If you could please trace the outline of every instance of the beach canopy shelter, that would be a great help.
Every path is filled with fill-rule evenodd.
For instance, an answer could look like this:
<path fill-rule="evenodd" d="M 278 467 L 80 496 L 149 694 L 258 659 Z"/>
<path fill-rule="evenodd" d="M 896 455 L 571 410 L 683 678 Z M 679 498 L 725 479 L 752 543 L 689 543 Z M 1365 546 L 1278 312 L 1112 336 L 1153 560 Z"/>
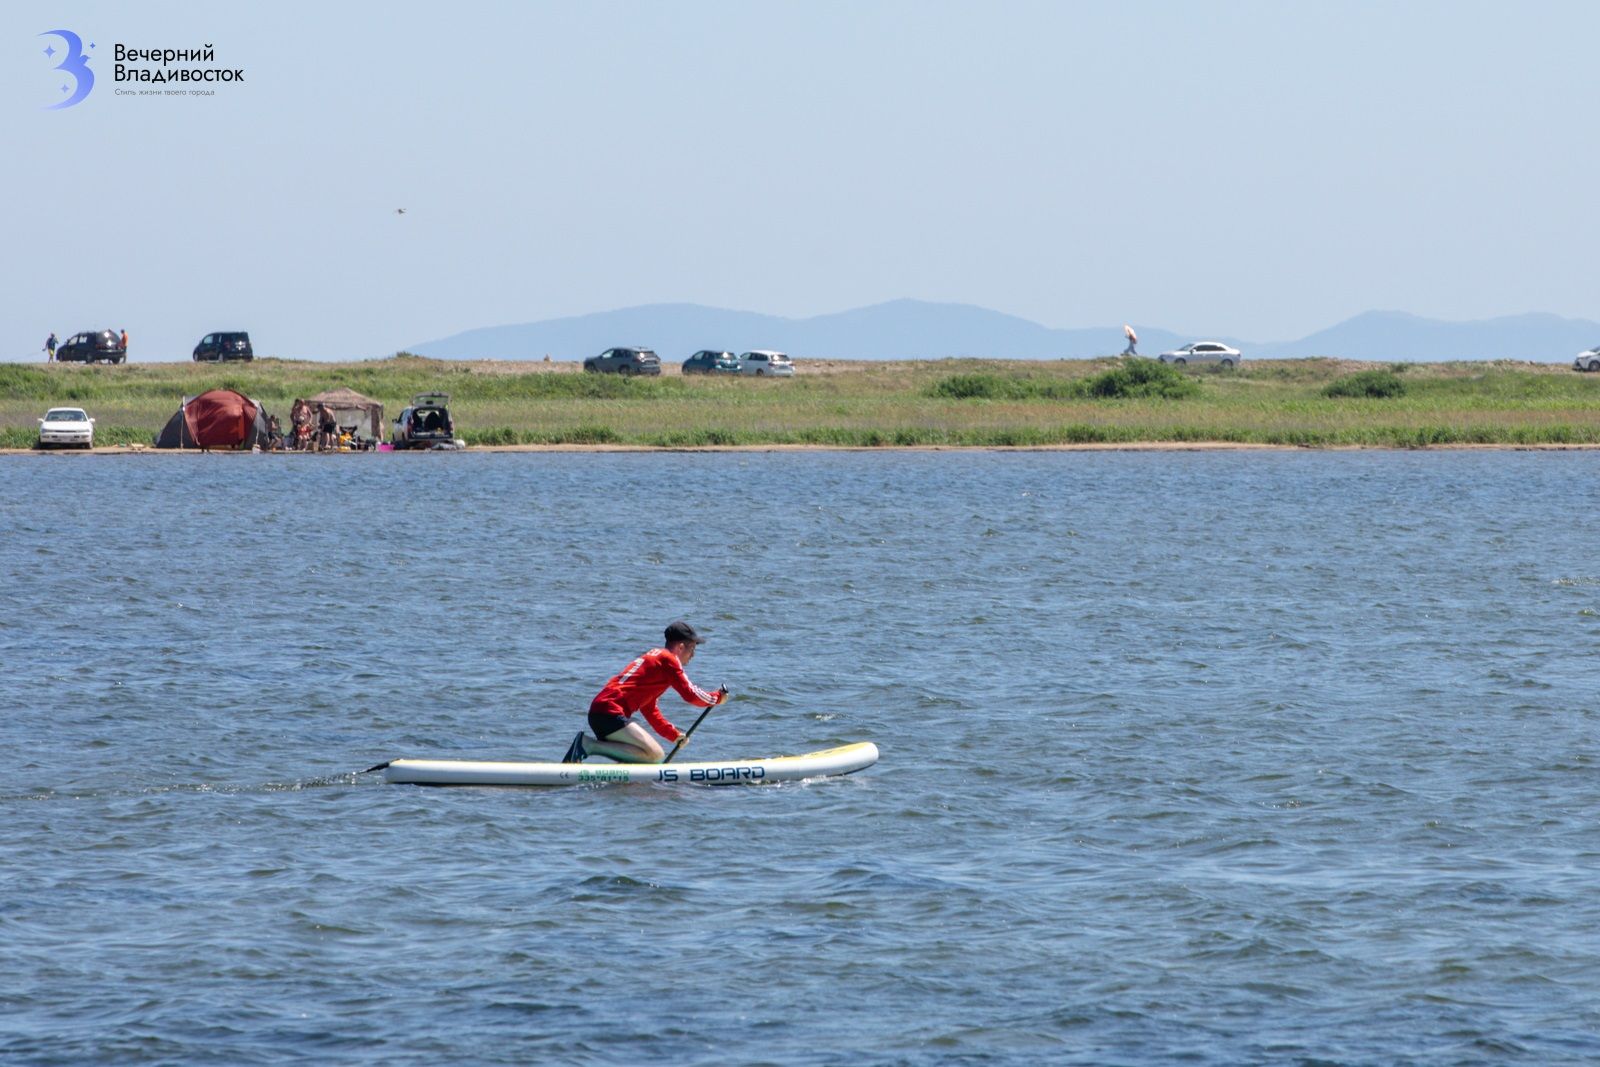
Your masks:
<path fill-rule="evenodd" d="M 232 390 L 218 389 L 183 399 L 182 404 L 157 437 L 154 447 L 247 450 L 255 446 L 267 447 L 269 438 L 266 412 L 258 403 Z"/>
<path fill-rule="evenodd" d="M 314 411 L 318 405 L 326 404 L 334 414 L 337 424 L 342 427 L 355 426 L 358 434 L 376 440 L 381 440 L 383 427 L 383 407 L 381 403 L 347 388 L 337 388 L 307 398 Z"/>

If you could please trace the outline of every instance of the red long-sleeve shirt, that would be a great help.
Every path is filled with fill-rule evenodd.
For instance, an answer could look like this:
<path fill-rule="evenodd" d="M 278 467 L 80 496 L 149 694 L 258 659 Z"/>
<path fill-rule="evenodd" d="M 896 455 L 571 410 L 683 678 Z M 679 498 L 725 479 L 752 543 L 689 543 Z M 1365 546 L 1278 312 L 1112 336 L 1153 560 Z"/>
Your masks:
<path fill-rule="evenodd" d="M 607 683 L 591 702 L 591 708 L 605 708 L 627 717 L 639 711 L 658 735 L 670 741 L 677 741 L 683 733 L 665 718 L 658 705 L 658 699 L 670 685 L 688 704 L 708 708 L 718 702 L 717 695 L 701 689 L 689 680 L 678 657 L 667 649 L 655 648 L 635 659 L 621 672 Z"/>

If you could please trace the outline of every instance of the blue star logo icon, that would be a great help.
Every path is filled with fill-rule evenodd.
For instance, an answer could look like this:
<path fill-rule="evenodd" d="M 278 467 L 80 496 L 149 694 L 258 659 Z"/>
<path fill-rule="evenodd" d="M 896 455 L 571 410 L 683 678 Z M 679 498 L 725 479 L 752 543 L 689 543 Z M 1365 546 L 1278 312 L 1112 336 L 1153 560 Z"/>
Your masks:
<path fill-rule="evenodd" d="M 59 38 L 66 47 L 64 53 L 50 42 L 43 52 L 52 61 L 58 54 L 62 54 L 62 62 L 54 66 L 54 70 L 63 72 L 74 79 L 73 83 L 62 84 L 61 91 L 64 99 L 49 108 L 53 110 L 74 106 L 87 96 L 94 84 L 94 73 L 88 65 L 90 55 L 83 50 L 81 38 L 71 30 L 60 29 L 46 31 L 39 36 Z M 90 48 L 95 48 L 92 42 Z"/>

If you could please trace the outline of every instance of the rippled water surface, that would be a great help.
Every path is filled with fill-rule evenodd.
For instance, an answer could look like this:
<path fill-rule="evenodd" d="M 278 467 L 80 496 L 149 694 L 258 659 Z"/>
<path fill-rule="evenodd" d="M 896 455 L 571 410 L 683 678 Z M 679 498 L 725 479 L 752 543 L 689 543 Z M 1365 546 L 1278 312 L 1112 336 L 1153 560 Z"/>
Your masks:
<path fill-rule="evenodd" d="M 0 1062 L 26 1064 L 356 1062 L 821 1064 L 1108 1063 L 1578 1064 L 1600 1060 L 1600 849 L 1595 646 L 1600 627 L 1596 454 L 1467 453 L 722 454 L 27 457 L 0 458 L 0 655 L 9 697 L 0 727 Z M 387 757 L 559 758 L 597 687 L 681 614 L 710 635 L 690 674 L 737 693 L 693 738 L 698 757 L 770 755 L 873 739 L 882 762 L 852 777 L 765 788 L 420 789 L 355 773 Z"/>

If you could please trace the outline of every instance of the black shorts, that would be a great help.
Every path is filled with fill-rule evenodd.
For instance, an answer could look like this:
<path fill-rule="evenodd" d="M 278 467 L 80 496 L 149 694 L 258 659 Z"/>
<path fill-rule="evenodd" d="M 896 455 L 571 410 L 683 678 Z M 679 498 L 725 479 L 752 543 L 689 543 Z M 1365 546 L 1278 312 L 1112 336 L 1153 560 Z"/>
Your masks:
<path fill-rule="evenodd" d="M 588 715 L 588 723 L 596 738 L 602 740 L 617 732 L 626 728 L 630 719 L 616 711 L 612 705 L 597 705 L 590 708 Z"/>

